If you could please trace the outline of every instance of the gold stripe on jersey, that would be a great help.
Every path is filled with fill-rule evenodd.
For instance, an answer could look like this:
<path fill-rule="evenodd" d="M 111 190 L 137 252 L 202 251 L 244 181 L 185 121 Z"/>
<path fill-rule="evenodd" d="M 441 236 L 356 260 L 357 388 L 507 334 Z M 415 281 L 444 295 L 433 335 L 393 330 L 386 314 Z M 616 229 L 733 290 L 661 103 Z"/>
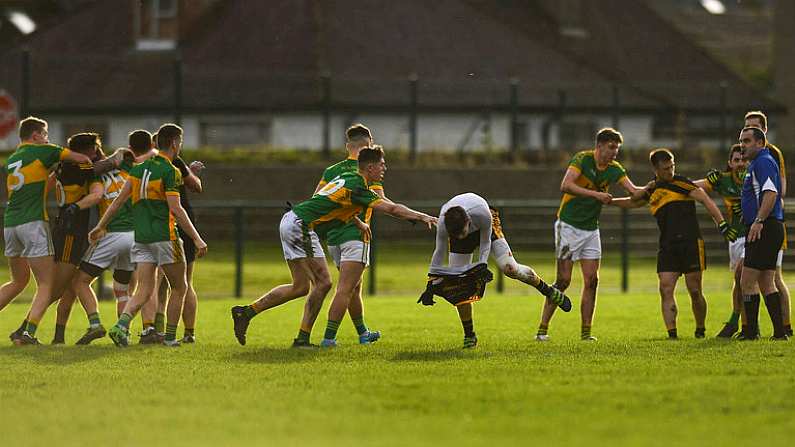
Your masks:
<path fill-rule="evenodd" d="M 581 187 L 594 191 L 598 191 L 605 192 L 607 189 L 607 185 L 604 189 L 604 191 L 600 188 L 584 175 L 581 175 L 575 180 L 575 184 Z M 564 206 L 570 201 L 580 196 L 568 193 L 564 193 L 560 203 L 558 211 L 558 215 L 559 215 Z M 579 168 L 575 166 L 569 166 L 569 168 L 574 169 L 580 172 Z"/>
<path fill-rule="evenodd" d="M 169 211 L 169 222 L 168 226 L 169 230 L 169 234 L 170 240 L 175 241 L 178 239 L 178 235 L 176 231 L 176 220 L 174 214 Z"/>
<path fill-rule="evenodd" d="M 694 190 L 695 188 L 692 184 L 679 180 L 674 179 L 670 182 L 671 184 L 679 187 L 688 191 Z"/>
<path fill-rule="evenodd" d="M 24 184 L 28 184 L 46 181 L 49 175 L 49 171 L 40 160 L 37 159 L 29 164 L 19 169 L 19 173 L 24 179 Z M 18 176 L 9 173 L 6 180 L 7 190 L 9 193 L 9 199 L 14 194 L 14 189 L 12 189 L 18 185 L 19 180 Z"/>
<path fill-rule="evenodd" d="M 649 205 L 651 213 L 655 215 L 660 208 L 670 203 L 678 201 L 695 201 L 690 196 L 680 192 L 671 190 L 663 187 L 657 187 L 654 191 L 649 199 Z"/>

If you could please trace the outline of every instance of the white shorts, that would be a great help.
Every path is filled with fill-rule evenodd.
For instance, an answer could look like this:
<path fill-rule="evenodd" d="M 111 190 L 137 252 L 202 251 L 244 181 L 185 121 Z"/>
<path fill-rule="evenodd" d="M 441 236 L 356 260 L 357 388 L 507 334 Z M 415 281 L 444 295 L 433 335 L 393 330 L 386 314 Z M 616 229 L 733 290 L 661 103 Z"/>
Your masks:
<path fill-rule="evenodd" d="M 11 227 L 4 228 L 5 249 L 4 253 L 6 257 L 24 257 L 28 258 L 48 256 L 54 255 L 54 250 L 49 222 L 39 220 Z"/>
<path fill-rule="evenodd" d="M 281 220 L 279 228 L 281 242 L 285 260 L 290 260 L 306 258 L 312 257 L 317 258 L 325 258 L 325 254 L 322 247 L 318 236 L 315 231 L 309 228 L 303 222 L 293 211 L 287 211 Z"/>
<path fill-rule="evenodd" d="M 579 229 L 564 222 L 557 220 L 554 227 L 555 231 L 555 248 L 556 258 L 566 260 L 577 261 L 581 259 L 600 259 L 602 253 L 600 235 L 600 230 L 585 230 Z"/>
<path fill-rule="evenodd" d="M 776 266 L 778 268 L 782 267 L 783 261 L 783 257 L 784 251 L 783 249 L 778 251 Z"/>
<path fill-rule="evenodd" d="M 369 266 L 370 248 L 370 244 L 362 241 L 353 240 L 334 246 L 328 246 L 329 253 L 337 268 L 340 267 L 341 262 L 357 262 L 362 263 L 366 266 Z"/>
<path fill-rule="evenodd" d="M 83 258 L 83 262 L 90 264 L 105 270 L 110 268 L 127 271 L 134 271 L 135 269 L 132 259 L 132 250 L 135 243 L 133 230 L 126 232 L 112 232 L 108 233 L 95 244 L 90 245 Z"/>
<path fill-rule="evenodd" d="M 733 242 L 729 242 L 729 266 L 731 271 L 734 271 L 738 263 L 742 262 L 745 256 L 745 237 L 741 237 Z"/>
<path fill-rule="evenodd" d="M 136 264 L 141 263 L 151 263 L 159 266 L 185 262 L 184 250 L 182 240 L 178 238 L 175 240 L 150 243 L 141 243 L 135 242 L 132 248 L 132 262 Z"/>

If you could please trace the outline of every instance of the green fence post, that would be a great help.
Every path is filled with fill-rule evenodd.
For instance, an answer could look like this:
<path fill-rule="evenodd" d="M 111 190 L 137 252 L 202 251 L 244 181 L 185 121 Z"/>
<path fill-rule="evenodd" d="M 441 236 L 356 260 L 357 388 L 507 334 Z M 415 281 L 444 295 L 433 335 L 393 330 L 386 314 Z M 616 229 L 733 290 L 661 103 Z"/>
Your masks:
<path fill-rule="evenodd" d="M 370 262 L 368 276 L 369 274 L 368 295 L 375 295 L 377 290 L 376 283 L 376 252 L 377 254 L 376 245 L 377 238 L 375 235 L 375 212 L 371 217 L 370 224 L 371 234 L 369 260 Z"/>
<path fill-rule="evenodd" d="M 622 230 L 621 237 L 621 254 L 622 276 L 622 281 L 621 285 L 622 291 L 625 294 L 628 290 L 628 280 L 629 258 L 629 210 L 625 208 L 622 208 L 621 213 Z"/>

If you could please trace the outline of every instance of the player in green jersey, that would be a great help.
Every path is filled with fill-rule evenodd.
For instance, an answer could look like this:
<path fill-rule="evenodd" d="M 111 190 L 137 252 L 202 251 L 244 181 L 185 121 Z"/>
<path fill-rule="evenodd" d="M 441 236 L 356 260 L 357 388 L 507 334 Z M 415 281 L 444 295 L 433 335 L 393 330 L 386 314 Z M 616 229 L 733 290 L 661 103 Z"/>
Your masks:
<path fill-rule="evenodd" d="M 555 227 L 555 236 L 557 267 L 555 287 L 564 293 L 570 284 L 574 263 L 579 260 L 583 278 L 583 286 L 581 300 L 581 339 L 591 341 L 597 340 L 590 334 L 595 310 L 601 252 L 601 243 L 599 229 L 599 217 L 603 205 L 610 203 L 612 197 L 608 190 L 611 185 L 618 184 L 630 194 L 640 191 L 629 178 L 624 168 L 616 159 L 623 140 L 622 134 L 611 128 L 603 128 L 596 134 L 594 150 L 583 151 L 575 154 L 569 164 L 561 184 L 562 198 Z M 535 339 L 539 341 L 549 341 L 548 326 L 557 307 L 556 303 L 548 299 L 544 303 L 541 321 Z"/>
<path fill-rule="evenodd" d="M 364 310 L 361 290 L 363 270 L 369 265 L 370 247 L 372 236 L 369 225 L 373 209 L 367 208 L 349 222 L 328 232 L 327 242 L 329 253 L 339 271 L 339 278 L 337 286 L 337 293 L 350 294 L 351 298 L 348 312 L 357 332 L 360 344 L 368 344 L 377 341 L 381 336 L 380 332 L 369 329 L 364 320 Z M 355 124 L 346 129 L 346 148 L 348 155 L 346 159 L 327 168 L 324 172 L 315 191 L 316 194 L 321 188 L 344 172 L 356 172 L 358 168 L 357 156 L 360 150 L 373 144 L 373 140 L 370 130 L 362 124 Z M 368 188 L 382 198 L 387 201 L 381 181 L 369 183 Z"/>
<path fill-rule="evenodd" d="M 743 181 L 748 163 L 743 157 L 742 145 L 734 144 L 730 151 L 726 169 L 722 171 L 712 169 L 705 178 L 693 182 L 707 192 L 713 191 L 720 195 L 723 199 L 727 214 L 729 218 L 729 225 L 737 231 L 737 239 L 729 244 L 729 266 L 734 276 L 734 281 L 732 289 L 732 314 L 716 337 L 729 338 L 739 331 L 738 323 L 744 310 L 743 305 L 743 295 L 740 286 L 740 277 L 742 270 L 745 249 L 745 236 L 748 230 L 742 220 L 742 211 L 740 205 L 740 196 Z"/>
<path fill-rule="evenodd" d="M 47 184 L 50 173 L 60 161 L 65 160 L 77 163 L 91 163 L 90 157 L 49 143 L 47 122 L 38 118 L 28 117 L 20 122 L 19 129 L 20 146 L 8 159 L 6 164 L 8 201 L 4 216 L 5 255 L 8 260 L 11 280 L 0 288 L 0 310 L 4 307 L 22 291 L 29 281 L 31 269 L 37 284 L 34 301 L 48 301 L 52 293 L 55 267 L 53 247 L 46 207 Z M 24 330 L 12 333 L 12 341 L 18 344 L 37 343 L 34 337 L 29 336 L 18 342 Z"/>
<path fill-rule="evenodd" d="M 310 198 L 298 204 L 285 214 L 280 223 L 280 236 L 285 257 L 292 276 L 292 283 L 276 287 L 248 306 L 234 306 L 231 310 L 234 326 L 234 334 L 241 345 L 246 345 L 246 332 L 251 319 L 262 311 L 308 294 L 300 329 L 293 347 L 311 347 L 309 340 L 312 328 L 321 308 L 323 301 L 331 286 L 331 281 L 320 240 L 325 237 L 330 229 L 348 222 L 368 207 L 390 214 L 401 219 L 421 221 L 431 227 L 436 224 L 436 218 L 413 210 L 403 205 L 385 201 L 368 188 L 369 183 L 382 180 L 386 167 L 381 149 L 364 148 L 359 152 L 358 161 L 359 167 L 357 172 L 346 172 L 331 181 Z M 329 320 L 339 323 L 347 309 L 351 298 L 350 294 L 337 294 L 329 310 Z"/>
<path fill-rule="evenodd" d="M 111 204 L 89 236 L 92 242 L 98 241 L 106 234 L 108 224 L 131 197 L 133 205 L 133 222 L 135 242 L 131 260 L 136 264 L 137 288 L 118 321 L 110 330 L 108 334 L 117 346 L 127 346 L 129 342 L 129 323 L 141 308 L 152 296 L 157 268 L 162 268 L 172 288 L 167 313 L 167 325 L 164 344 L 168 346 L 179 346 L 176 334 L 186 290 L 184 251 L 176 229 L 177 222 L 195 242 L 197 249 L 197 257 L 201 257 L 207 252 L 207 246 L 191 223 L 179 200 L 179 187 L 182 180 L 178 169 L 172 164 L 172 160 L 178 156 L 182 146 L 182 129 L 174 124 L 164 124 L 158 131 L 159 154 L 133 167 L 121 192 Z"/>
<path fill-rule="evenodd" d="M 787 233 L 785 224 L 784 229 L 784 239 L 782 247 L 777 260 L 777 266 L 775 274 L 775 284 L 781 298 L 781 307 L 785 330 L 788 336 L 793 336 L 793 332 L 790 320 L 791 316 L 790 293 L 787 285 L 783 278 L 782 268 L 783 260 L 783 253 L 787 248 Z M 778 163 L 781 181 L 781 190 L 782 204 L 787 191 L 787 187 L 786 164 L 781 150 L 767 140 L 766 145 L 774 159 Z M 767 121 L 767 116 L 761 111 L 756 110 L 747 112 L 745 116 L 745 127 L 759 127 L 766 135 L 768 130 Z"/>

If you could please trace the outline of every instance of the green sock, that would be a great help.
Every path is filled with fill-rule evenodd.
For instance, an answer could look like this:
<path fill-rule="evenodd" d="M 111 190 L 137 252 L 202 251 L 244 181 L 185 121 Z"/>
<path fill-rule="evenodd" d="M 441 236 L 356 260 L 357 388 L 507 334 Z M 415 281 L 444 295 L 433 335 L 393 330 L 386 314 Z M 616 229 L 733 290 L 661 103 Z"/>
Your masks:
<path fill-rule="evenodd" d="M 364 321 L 364 320 L 363 316 L 361 316 L 356 318 L 352 318 L 353 323 L 356 329 L 358 335 L 361 335 L 369 331 L 368 330 L 368 329 Z"/>
<path fill-rule="evenodd" d="M 336 335 L 340 324 L 338 321 L 328 320 L 327 325 L 324 336 L 324 339 L 336 339 Z"/>
<path fill-rule="evenodd" d="M 25 329 L 31 337 L 35 336 L 36 331 L 39 323 L 29 319 L 27 323 L 26 329 Z"/>
<path fill-rule="evenodd" d="M 162 334 L 164 332 L 165 324 L 165 314 L 161 313 L 156 313 L 155 320 L 155 331 Z"/>
<path fill-rule="evenodd" d="M 122 313 L 117 323 L 117 325 L 129 331 L 130 322 L 132 321 L 133 317 L 133 316 L 127 313 Z"/>
<path fill-rule="evenodd" d="M 172 341 L 176 340 L 177 326 L 179 325 L 175 324 L 167 324 L 166 327 L 165 336 L 165 340 L 170 341 Z"/>
<path fill-rule="evenodd" d="M 186 328 L 188 327 L 184 328 L 184 336 L 186 337 L 190 336 L 194 336 L 194 328 Z"/>
<path fill-rule="evenodd" d="M 63 341 L 65 338 L 65 333 L 66 325 L 58 324 L 56 322 L 55 329 L 54 340 Z"/>
<path fill-rule="evenodd" d="M 740 317 L 740 313 L 738 312 L 732 312 L 732 313 L 728 322 L 726 323 L 728 324 L 736 326 L 738 324 Z"/>
<path fill-rule="evenodd" d="M 296 341 L 301 342 L 309 343 L 310 341 L 310 332 L 308 332 L 303 330 L 299 330 L 298 337 L 297 335 Z"/>
<path fill-rule="evenodd" d="M 89 323 L 91 328 L 95 328 L 100 326 L 101 324 L 100 316 L 98 312 L 95 312 L 88 315 L 88 317 Z"/>
<path fill-rule="evenodd" d="M 252 318 L 258 314 L 257 310 L 251 305 L 245 307 L 244 314 L 247 318 L 251 319 Z"/>
<path fill-rule="evenodd" d="M 537 331 L 537 335 L 547 335 L 548 331 L 548 325 L 546 325 L 542 323 L 543 324 L 540 324 L 538 329 Z"/>

